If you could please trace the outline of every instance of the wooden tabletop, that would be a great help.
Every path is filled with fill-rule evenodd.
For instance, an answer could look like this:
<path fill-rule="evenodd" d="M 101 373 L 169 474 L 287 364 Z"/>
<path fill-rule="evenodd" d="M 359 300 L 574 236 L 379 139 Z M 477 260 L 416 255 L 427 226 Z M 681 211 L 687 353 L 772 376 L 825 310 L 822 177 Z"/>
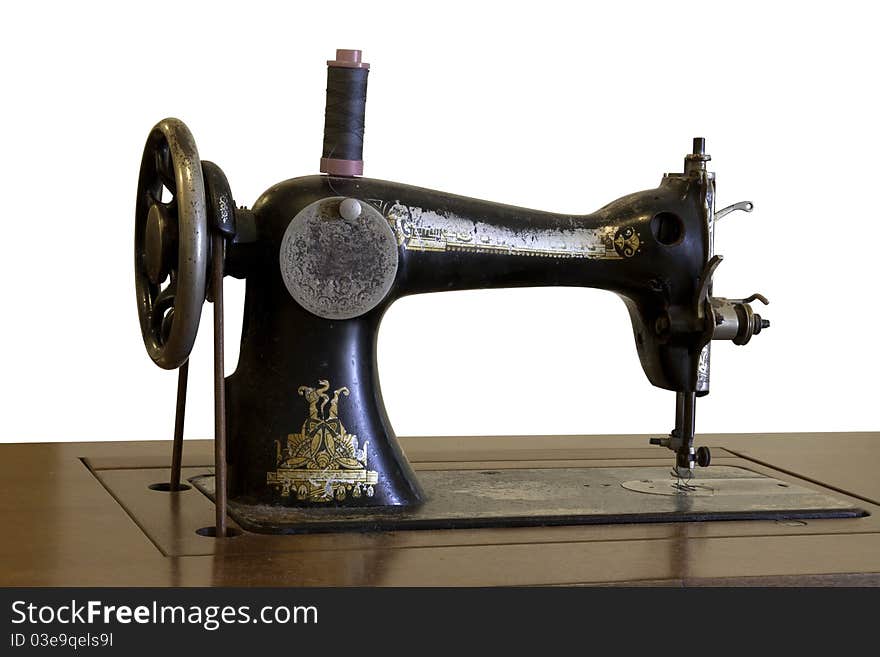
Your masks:
<path fill-rule="evenodd" d="M 114 586 L 495 585 L 650 584 L 664 585 L 775 584 L 827 584 L 880 585 L 880 433 L 790 434 L 719 434 L 701 435 L 701 444 L 713 445 L 713 463 L 741 465 L 854 500 L 871 515 L 861 518 L 788 522 L 748 521 L 321 534 L 276 536 L 247 533 L 220 541 L 194 533 L 212 522 L 213 506 L 196 489 L 172 494 L 148 490 L 148 484 L 168 480 L 170 442 L 0 444 L 0 586 Z M 416 470 L 633 465 L 657 465 L 671 460 L 667 450 L 647 446 L 647 436 L 511 436 L 503 437 L 425 437 L 400 439 Z M 211 471 L 212 442 L 186 440 L 184 454 L 186 477 Z"/>

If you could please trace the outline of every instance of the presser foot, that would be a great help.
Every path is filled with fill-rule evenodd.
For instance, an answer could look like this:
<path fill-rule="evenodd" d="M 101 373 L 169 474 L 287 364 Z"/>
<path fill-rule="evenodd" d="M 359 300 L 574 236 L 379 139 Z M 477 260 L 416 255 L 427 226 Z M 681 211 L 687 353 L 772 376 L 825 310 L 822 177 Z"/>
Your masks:
<path fill-rule="evenodd" d="M 687 482 L 694 477 L 694 472 L 697 466 L 702 467 L 708 467 L 711 462 L 711 452 L 709 447 L 701 446 L 695 449 L 692 445 L 687 447 L 679 446 L 681 441 L 674 430 L 667 438 L 650 438 L 649 444 L 666 447 L 676 453 L 676 461 L 671 470 L 671 475 L 677 480 L 677 484 L 687 487 Z"/>
<path fill-rule="evenodd" d="M 697 486 L 691 484 L 690 482 L 694 475 L 693 469 L 689 468 L 680 468 L 676 466 L 672 468 L 670 474 L 675 480 L 672 484 L 672 488 L 679 492 L 688 493 L 693 492 L 697 490 Z"/>
<path fill-rule="evenodd" d="M 693 477 L 693 472 L 696 466 L 708 467 L 711 462 L 711 452 L 707 446 L 694 447 L 695 425 L 695 411 L 696 395 L 692 392 L 679 392 L 676 397 L 675 427 L 666 438 L 653 438 L 649 439 L 649 444 L 666 447 L 676 453 L 675 462 L 672 472 L 679 485 L 683 479 L 685 483 Z"/>

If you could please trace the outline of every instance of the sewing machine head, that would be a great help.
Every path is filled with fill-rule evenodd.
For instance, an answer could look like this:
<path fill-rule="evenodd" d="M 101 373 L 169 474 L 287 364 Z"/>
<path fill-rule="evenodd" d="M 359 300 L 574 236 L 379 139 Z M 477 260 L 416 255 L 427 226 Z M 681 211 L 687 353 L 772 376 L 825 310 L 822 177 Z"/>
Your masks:
<path fill-rule="evenodd" d="M 194 343 L 204 300 L 215 302 L 217 336 L 218 491 L 227 489 L 224 464 L 228 463 L 228 494 L 236 500 L 309 507 L 416 505 L 424 494 L 398 444 L 383 405 L 376 360 L 376 337 L 384 311 L 399 297 L 420 292 L 527 286 L 582 286 L 610 290 L 621 297 L 630 313 L 639 361 L 652 385 L 677 392 L 675 429 L 666 437 L 651 440 L 673 450 L 679 475 L 709 464 L 709 449 L 693 447 L 695 398 L 709 393 L 710 341 L 728 340 L 742 346 L 769 324 L 749 305 L 763 296 L 734 299 L 713 296 L 712 275 L 722 258 L 714 254 L 714 223 L 731 210 L 752 211 L 748 202 L 715 211 L 715 181 L 703 139 L 696 139 L 680 173 L 665 174 L 657 188 L 627 195 L 590 214 L 574 215 L 527 210 L 361 176 L 367 68 L 358 51 L 338 51 L 336 60 L 329 62 L 322 174 L 282 181 L 265 192 L 250 209 L 236 207 L 225 176 L 217 165 L 200 159 L 191 133 L 181 121 L 169 118 L 155 125 L 148 138 L 140 170 L 136 215 L 135 260 L 138 306 L 145 345 L 154 362 L 167 370 L 184 366 Z M 224 275 L 247 279 L 240 360 L 234 375 L 222 379 L 222 280 Z M 162 202 L 162 187 L 173 193 L 170 201 Z"/>

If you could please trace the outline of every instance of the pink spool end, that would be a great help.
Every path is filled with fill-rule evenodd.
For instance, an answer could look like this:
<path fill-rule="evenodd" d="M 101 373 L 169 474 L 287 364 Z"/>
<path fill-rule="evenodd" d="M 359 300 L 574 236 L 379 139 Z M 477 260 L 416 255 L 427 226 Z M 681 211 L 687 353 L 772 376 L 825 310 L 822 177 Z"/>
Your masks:
<path fill-rule="evenodd" d="M 329 158 L 321 158 L 320 165 L 320 172 L 337 176 L 359 176 L 363 175 L 363 160 L 349 160 Z"/>
<path fill-rule="evenodd" d="M 336 49 L 336 59 L 327 61 L 328 66 L 336 67 L 369 69 L 369 64 L 361 61 L 362 51 L 358 50 L 340 49 Z"/>

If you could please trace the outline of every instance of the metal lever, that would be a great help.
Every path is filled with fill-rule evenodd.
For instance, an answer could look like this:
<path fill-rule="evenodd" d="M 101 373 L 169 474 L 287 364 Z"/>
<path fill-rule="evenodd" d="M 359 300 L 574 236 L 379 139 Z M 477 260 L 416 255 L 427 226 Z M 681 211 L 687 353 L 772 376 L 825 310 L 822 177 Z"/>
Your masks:
<path fill-rule="evenodd" d="M 723 260 L 723 256 L 719 255 L 714 255 L 705 266 L 703 271 L 700 276 L 700 285 L 697 291 L 695 302 L 696 315 L 700 320 L 705 316 L 704 309 L 704 302 L 708 297 L 714 272 Z"/>
<path fill-rule="evenodd" d="M 735 303 L 746 304 L 751 303 L 755 301 L 760 301 L 764 305 L 769 305 L 769 300 L 763 295 L 759 293 L 754 293 L 747 298 L 741 299 L 729 299 L 730 303 Z"/>
<path fill-rule="evenodd" d="M 214 440 L 215 462 L 215 537 L 220 538 L 227 536 L 227 473 L 226 450 L 226 417 L 224 359 L 223 288 L 224 266 L 224 236 L 219 230 L 215 230 L 212 239 L 212 289 L 214 297 L 214 380 L 215 406 L 215 433 Z"/>
<path fill-rule="evenodd" d="M 748 201 L 743 201 L 728 206 L 720 210 L 717 210 L 714 215 L 714 220 L 717 221 L 729 214 L 735 211 L 753 212 L 754 206 L 752 202 Z"/>
<path fill-rule="evenodd" d="M 170 485 L 170 491 L 181 491 L 181 476 L 183 441 L 189 362 L 188 358 L 180 367 L 178 373 L 178 379 L 177 396 L 172 454 Z"/>

